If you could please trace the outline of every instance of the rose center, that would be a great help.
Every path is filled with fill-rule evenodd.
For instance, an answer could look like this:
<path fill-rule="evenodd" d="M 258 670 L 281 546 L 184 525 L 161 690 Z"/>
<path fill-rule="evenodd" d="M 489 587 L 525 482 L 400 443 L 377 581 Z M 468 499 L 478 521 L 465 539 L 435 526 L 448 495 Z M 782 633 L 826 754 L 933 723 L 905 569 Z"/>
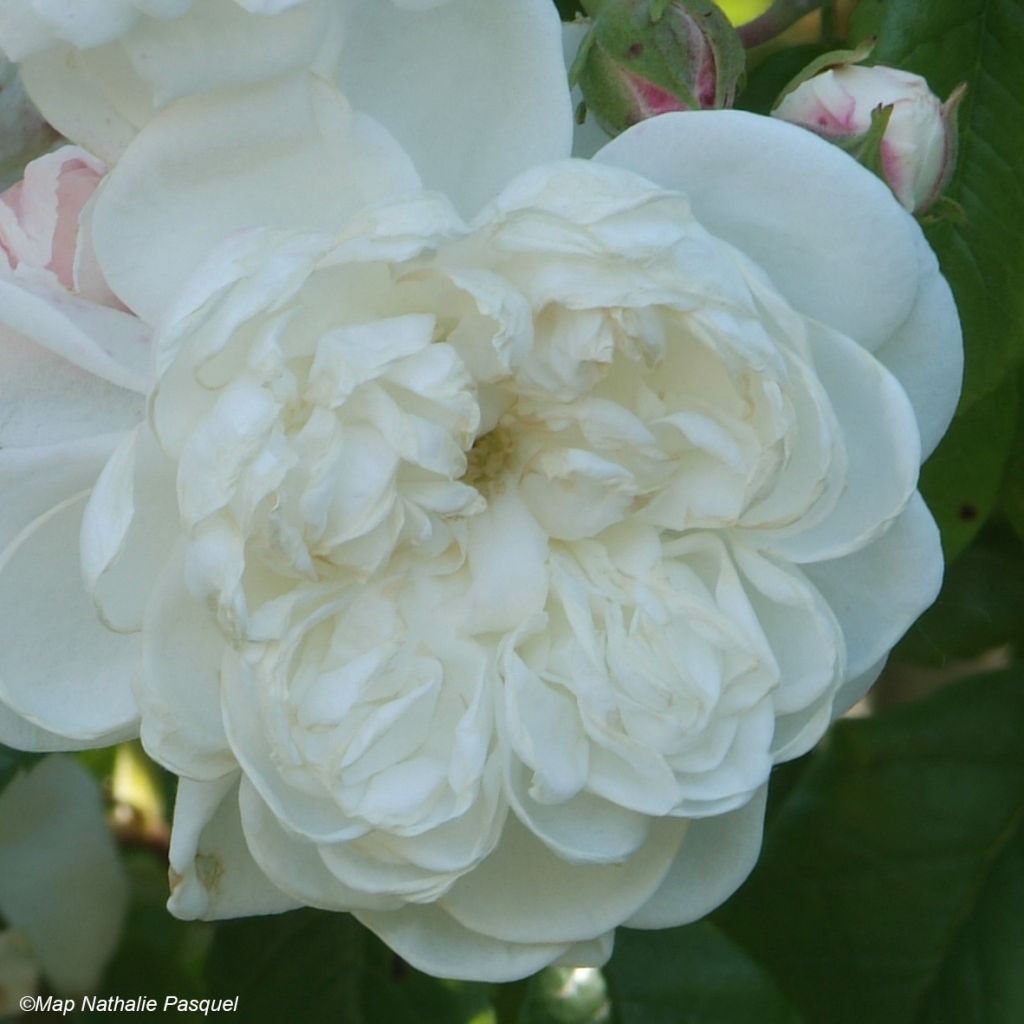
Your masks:
<path fill-rule="evenodd" d="M 499 481 L 503 479 L 513 460 L 513 454 L 516 448 L 516 437 L 512 424 L 502 420 L 493 429 L 477 438 L 467 455 L 467 469 L 461 481 L 473 487 L 486 497 L 499 489 Z"/>

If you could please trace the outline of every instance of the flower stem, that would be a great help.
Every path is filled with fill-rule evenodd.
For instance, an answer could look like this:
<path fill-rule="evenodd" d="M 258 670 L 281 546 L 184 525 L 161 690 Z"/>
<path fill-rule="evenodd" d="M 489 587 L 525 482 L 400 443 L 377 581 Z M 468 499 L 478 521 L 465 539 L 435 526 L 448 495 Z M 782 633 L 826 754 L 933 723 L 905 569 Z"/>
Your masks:
<path fill-rule="evenodd" d="M 771 7 L 762 15 L 737 29 L 745 48 L 749 49 L 759 45 L 777 36 L 807 14 L 823 5 L 826 0 L 775 0 Z"/>

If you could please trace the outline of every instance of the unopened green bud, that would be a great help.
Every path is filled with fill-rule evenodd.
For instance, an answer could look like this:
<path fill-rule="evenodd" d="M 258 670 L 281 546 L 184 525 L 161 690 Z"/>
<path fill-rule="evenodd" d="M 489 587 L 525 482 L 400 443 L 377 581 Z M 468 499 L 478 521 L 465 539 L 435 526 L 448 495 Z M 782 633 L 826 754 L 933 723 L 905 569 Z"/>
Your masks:
<path fill-rule="evenodd" d="M 731 106 L 745 68 L 745 51 L 735 30 L 717 5 L 709 0 L 605 0 L 599 3 L 593 1 L 587 5 L 594 15 L 592 29 L 583 42 L 572 71 L 574 82 L 579 84 L 588 110 L 608 133 L 614 135 L 644 119 L 667 112 Z"/>

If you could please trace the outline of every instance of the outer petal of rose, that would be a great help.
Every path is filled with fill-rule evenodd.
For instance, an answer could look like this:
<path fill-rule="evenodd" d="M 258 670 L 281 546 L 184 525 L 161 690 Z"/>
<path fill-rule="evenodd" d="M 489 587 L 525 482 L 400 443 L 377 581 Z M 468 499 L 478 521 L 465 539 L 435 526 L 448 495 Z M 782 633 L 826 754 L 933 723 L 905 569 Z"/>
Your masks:
<path fill-rule="evenodd" d="M 428 10 L 445 4 L 451 2 L 451 0 L 391 0 L 395 7 L 406 10 Z"/>
<path fill-rule="evenodd" d="M 760 852 L 767 792 L 766 786 L 760 789 L 745 806 L 723 815 L 691 821 L 679 852 L 663 882 L 646 903 L 624 923 L 629 927 L 657 929 L 676 926 L 697 920 L 724 902 L 743 882 L 752 870 Z"/>
<path fill-rule="evenodd" d="M 342 3 L 337 0 L 309 0 L 288 5 L 259 5 L 260 9 L 250 13 L 236 0 L 202 0 L 194 3 L 186 16 L 168 21 L 142 18 L 121 43 L 129 60 L 152 89 L 156 110 L 181 97 L 260 82 L 308 68 L 327 74 L 336 62 L 341 40 Z"/>
<path fill-rule="evenodd" d="M 149 372 L 148 330 L 138 319 L 127 313 L 80 299 L 60 286 L 48 273 L 26 269 L 0 276 L 0 342 L 8 331 L 28 340 L 102 381 L 141 395 L 147 391 Z"/>
<path fill-rule="evenodd" d="M 88 436 L 59 444 L 25 448 L 0 446 L 0 493 L 4 496 L 0 506 L 0 551 L 5 549 L 40 516 L 59 504 L 91 487 L 104 464 L 121 439 L 120 433 L 98 436 Z"/>
<path fill-rule="evenodd" d="M 136 393 L 112 386 L 17 335 L 8 334 L 0 325 L 0 406 L 4 410 L 0 425 L 0 450 L 7 452 L 70 443 L 102 435 L 115 435 L 133 426 L 143 415 L 143 399 Z"/>
<path fill-rule="evenodd" d="M 837 692 L 832 706 L 832 717 L 837 718 L 848 711 L 865 696 L 884 670 L 888 658 L 888 654 L 865 671 L 854 677 L 847 679 L 841 686 Z"/>
<path fill-rule="evenodd" d="M 799 521 L 790 528 L 762 535 L 761 546 L 789 561 L 800 563 L 833 559 L 862 548 L 886 529 L 915 493 L 920 463 L 920 443 L 915 413 L 902 386 L 873 355 L 843 336 L 810 324 L 810 349 L 818 376 L 824 384 L 843 434 L 847 457 L 845 485 L 835 507 L 822 522 L 803 530 Z"/>
<path fill-rule="evenodd" d="M 0 652 L 0 699 L 13 711 L 49 731 L 89 742 L 104 740 L 111 744 L 135 732 L 137 712 L 129 683 L 137 656 L 136 640 L 115 634 L 101 626 L 78 572 L 79 533 L 87 491 L 63 501 L 30 523 L 0 554 L 0 612 L 5 628 L 5 642 Z"/>
<path fill-rule="evenodd" d="M 308 2 L 308 0 L 235 0 L 240 6 L 252 13 L 267 15 L 277 14 L 294 6 Z"/>
<path fill-rule="evenodd" d="M 610 141 L 610 137 L 600 126 L 594 116 L 588 114 L 581 124 L 574 116 L 574 137 L 572 151 L 574 157 L 589 159 Z M 579 48 L 590 27 L 588 22 L 581 20 L 562 24 L 563 41 L 563 51 L 567 73 L 575 59 Z M 579 110 L 579 105 L 583 100 L 582 93 L 578 87 L 572 90 L 571 98 L 574 111 Z"/>
<path fill-rule="evenodd" d="M 30 0 L 8 0 L 0 9 L 0 50 L 10 61 L 19 61 L 37 49 L 46 45 L 52 34 L 50 25 L 31 10 Z"/>
<path fill-rule="evenodd" d="M 119 435 L 105 435 L 45 447 L 0 449 L 0 492 L 5 498 L 0 504 L 0 550 L 9 546 L 39 517 L 92 485 L 104 462 L 117 443 Z M 104 734 L 88 738 L 58 735 L 26 719 L 5 705 L 0 698 L 0 742 L 21 749 L 56 750 L 105 745 L 113 740 Z M 38 603 L 45 607 L 45 618 L 52 623 L 55 609 L 65 610 L 65 578 L 57 582 L 33 577 L 26 594 L 37 594 Z M 6 660 L 8 651 L 6 647 L 0 649 L 0 678 L 7 671 L 18 673 L 36 662 L 45 649 L 32 653 L 29 665 Z"/>
<path fill-rule="evenodd" d="M 875 355 L 902 383 L 915 410 L 921 435 L 922 458 L 927 458 L 944 435 L 954 414 L 960 393 L 964 358 L 961 328 L 951 289 L 940 273 L 936 257 L 923 236 L 918 233 L 916 243 L 920 266 L 919 287 L 914 305 L 907 319 L 897 332 L 876 351 Z"/>
<path fill-rule="evenodd" d="M 113 43 L 84 50 L 58 44 L 26 58 L 21 71 L 30 95 L 49 122 L 64 135 L 114 164 L 137 131 L 164 105 L 182 96 L 252 84 L 308 68 L 327 74 L 335 64 L 340 43 L 341 6 L 334 0 L 307 0 L 273 17 L 250 14 L 234 0 L 203 0 L 194 4 L 186 16 L 170 20 L 141 18 Z"/>
<path fill-rule="evenodd" d="M 32 0 L 32 10 L 50 23 L 61 37 L 77 46 L 85 48 L 95 46 L 115 38 L 130 26 L 137 14 L 130 0 Z"/>
<path fill-rule="evenodd" d="M 96 196 L 93 219 L 95 251 L 111 288 L 129 306 L 152 323 L 209 250 L 235 231 L 257 226 L 324 231 L 338 230 L 359 209 L 392 195 L 415 190 L 419 183 L 412 165 L 393 139 L 373 120 L 352 112 L 338 90 L 313 76 L 302 75 L 247 89 L 184 99 L 156 117 L 130 147 Z"/>
<path fill-rule="evenodd" d="M 591 940 L 574 944 L 565 953 L 552 963 L 552 966 L 570 967 L 572 968 L 589 967 L 599 968 L 605 965 L 612 955 L 615 935 L 615 930 L 610 931 Z"/>
<path fill-rule="evenodd" d="M 831 705 L 827 699 L 821 699 L 802 711 L 780 716 L 776 720 L 772 748 L 772 760 L 776 764 L 791 760 L 808 752 L 814 746 L 824 733 L 833 717 Z"/>
<path fill-rule="evenodd" d="M 252 855 L 269 878 L 284 891 L 306 905 L 334 911 L 364 910 L 391 911 L 402 905 L 398 897 L 357 892 L 344 884 L 326 867 L 315 844 L 291 832 L 287 831 L 247 777 L 243 777 L 240 789 L 240 804 L 243 826 Z"/>
<path fill-rule="evenodd" d="M 10 710 L 0 700 L 0 744 L 19 750 L 41 752 L 79 750 L 107 745 L 107 740 L 102 738 L 89 743 L 55 734 L 37 726 Z"/>
<path fill-rule="evenodd" d="M 623 860 L 637 851 L 646 840 L 651 819 L 647 816 L 616 805 L 594 794 L 583 792 L 560 804 L 541 804 L 531 799 L 528 792 L 528 770 L 509 752 L 506 776 L 508 798 L 515 812 L 536 837 L 563 859 L 571 863 L 611 863 Z"/>
<path fill-rule="evenodd" d="M 943 560 L 938 530 L 920 495 L 915 493 L 905 510 L 882 536 L 863 549 L 839 559 L 802 566 L 803 571 L 825 598 L 842 627 L 847 646 L 848 678 L 852 680 L 866 673 L 883 658 L 923 611 L 933 603 L 941 586 Z"/>
<path fill-rule="evenodd" d="M 378 119 L 410 153 L 427 187 L 446 193 L 463 215 L 472 215 L 516 175 L 531 166 L 569 156 L 572 142 L 571 104 L 562 55 L 560 20 L 550 0 L 457 0 L 426 10 L 398 10 L 377 0 L 361 0 L 347 28 L 340 78 L 342 89 L 356 108 Z"/>
<path fill-rule="evenodd" d="M 557 857 L 513 817 L 509 818 L 496 851 L 462 879 L 438 902 L 452 917 L 473 931 L 511 943 L 545 942 L 550 943 L 586 941 L 615 927 L 645 904 L 665 877 L 683 841 L 686 823 L 671 818 L 653 821 L 646 844 L 622 864 L 570 864 Z"/>
<path fill-rule="evenodd" d="M 885 666 L 888 655 L 884 656 L 866 670 L 846 679 L 838 688 L 830 700 L 822 699 L 803 710 L 779 717 L 776 721 L 776 728 L 773 746 L 773 759 L 776 764 L 794 759 L 808 752 L 819 740 L 833 720 L 843 715 L 865 696 L 880 675 Z"/>
<path fill-rule="evenodd" d="M 127 883 L 104 817 L 100 789 L 84 769 L 71 759 L 51 756 L 14 780 L 0 796 L 0 911 L 9 924 L 28 935 L 50 981 L 59 992 L 78 993 L 94 990 L 106 961 L 116 947 L 127 905 Z"/>
<path fill-rule="evenodd" d="M 418 969 L 436 976 L 488 982 L 504 982 L 526 977 L 568 954 L 573 947 L 569 944 L 515 943 L 502 941 L 475 932 L 460 924 L 435 905 L 411 906 L 389 912 L 357 912 L 355 916 L 404 959 Z"/>
<path fill-rule="evenodd" d="M 872 351 L 892 337 L 906 321 L 917 296 L 919 284 L 918 225 L 896 201 L 886 185 L 835 146 L 798 127 L 750 113 L 730 110 L 671 113 L 647 120 L 624 132 L 597 154 L 597 160 L 623 167 L 689 196 L 696 216 L 709 230 L 753 258 L 797 310 L 838 329 Z"/>
<path fill-rule="evenodd" d="M 84 440 L 34 449 L 0 449 L 0 493 L 5 497 L 0 506 L 0 548 L 5 547 L 32 521 L 54 506 L 90 485 L 114 445 L 116 437 L 89 437 Z M 21 751 L 53 751 L 80 750 L 85 746 L 102 746 L 108 741 L 103 735 L 90 742 L 48 731 L 12 711 L 0 699 L 0 742 Z M 3 654 L 0 650 L 0 666 L 3 662 Z"/>
<path fill-rule="evenodd" d="M 102 620 L 111 629 L 124 633 L 139 632 L 148 595 L 179 533 L 174 464 L 162 453 L 149 430 L 140 427 L 126 435 L 99 475 L 83 515 L 81 539 L 82 575 Z"/>
<path fill-rule="evenodd" d="M 199 780 L 216 779 L 236 769 L 237 763 L 229 747 L 222 723 L 220 668 L 226 643 L 211 613 L 187 591 L 184 581 L 183 557 L 180 550 L 172 550 L 147 600 L 141 646 L 142 654 L 137 686 L 138 703 L 142 711 L 141 739 L 150 756 L 179 775 Z"/>
<path fill-rule="evenodd" d="M 212 920 L 259 914 L 280 913 L 300 905 L 271 884 L 252 858 L 242 830 L 238 802 L 238 776 L 236 772 L 214 781 L 201 782 L 183 778 L 178 785 L 169 855 L 171 887 L 168 909 L 178 918 Z"/>
<path fill-rule="evenodd" d="M 83 54 L 65 46 L 48 47 L 28 57 L 21 65 L 21 75 L 27 91 L 39 110 L 46 112 L 47 119 L 63 136 L 84 146 L 110 164 L 116 160 L 137 132 L 138 113 L 133 117 L 118 109 L 114 102 L 115 94 L 138 88 L 136 76 L 114 44 Z M 80 63 L 101 59 L 104 54 L 116 55 L 117 60 L 108 60 L 109 74 L 121 87 L 113 91 L 107 81 L 94 79 L 80 70 Z M 142 108 L 148 110 L 148 102 Z"/>

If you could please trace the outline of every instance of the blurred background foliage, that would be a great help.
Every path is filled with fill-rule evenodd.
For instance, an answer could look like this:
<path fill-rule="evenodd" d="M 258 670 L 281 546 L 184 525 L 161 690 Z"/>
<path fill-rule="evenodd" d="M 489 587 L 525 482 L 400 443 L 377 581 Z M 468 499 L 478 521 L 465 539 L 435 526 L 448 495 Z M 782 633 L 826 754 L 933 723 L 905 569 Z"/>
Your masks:
<path fill-rule="evenodd" d="M 966 216 L 926 227 L 955 295 L 963 320 L 967 363 L 963 396 L 953 427 L 923 471 L 922 489 L 939 522 L 949 565 L 941 596 L 900 644 L 868 704 L 835 727 L 817 749 L 773 776 L 763 856 L 750 879 L 728 903 L 701 923 L 662 932 L 620 930 L 614 955 L 603 971 L 550 969 L 520 984 L 497 986 L 436 981 L 410 968 L 349 917 L 304 910 L 275 917 L 210 924 L 177 922 L 166 913 L 166 849 L 174 782 L 134 745 L 80 756 L 104 787 L 134 894 L 121 946 L 107 971 L 102 994 L 240 996 L 239 1019 L 256 1024 L 293 1020 L 350 1024 L 861 1024 L 1020 1024 L 1024 1019 L 1024 670 L 1020 663 L 1024 626 L 1024 71 L 1024 0 L 836 0 L 749 54 L 747 85 L 738 105 L 766 113 L 780 88 L 811 59 L 829 50 L 877 36 L 873 60 L 922 74 L 941 97 L 965 80 L 970 88 L 960 113 L 961 159 L 949 192 Z M 764 12 L 768 0 L 730 0 L 721 5 L 737 25 Z M 0 790 L 35 758 L 0 749 Z M 578 15 L 575 0 L 556 0 L 564 20 Z"/>

